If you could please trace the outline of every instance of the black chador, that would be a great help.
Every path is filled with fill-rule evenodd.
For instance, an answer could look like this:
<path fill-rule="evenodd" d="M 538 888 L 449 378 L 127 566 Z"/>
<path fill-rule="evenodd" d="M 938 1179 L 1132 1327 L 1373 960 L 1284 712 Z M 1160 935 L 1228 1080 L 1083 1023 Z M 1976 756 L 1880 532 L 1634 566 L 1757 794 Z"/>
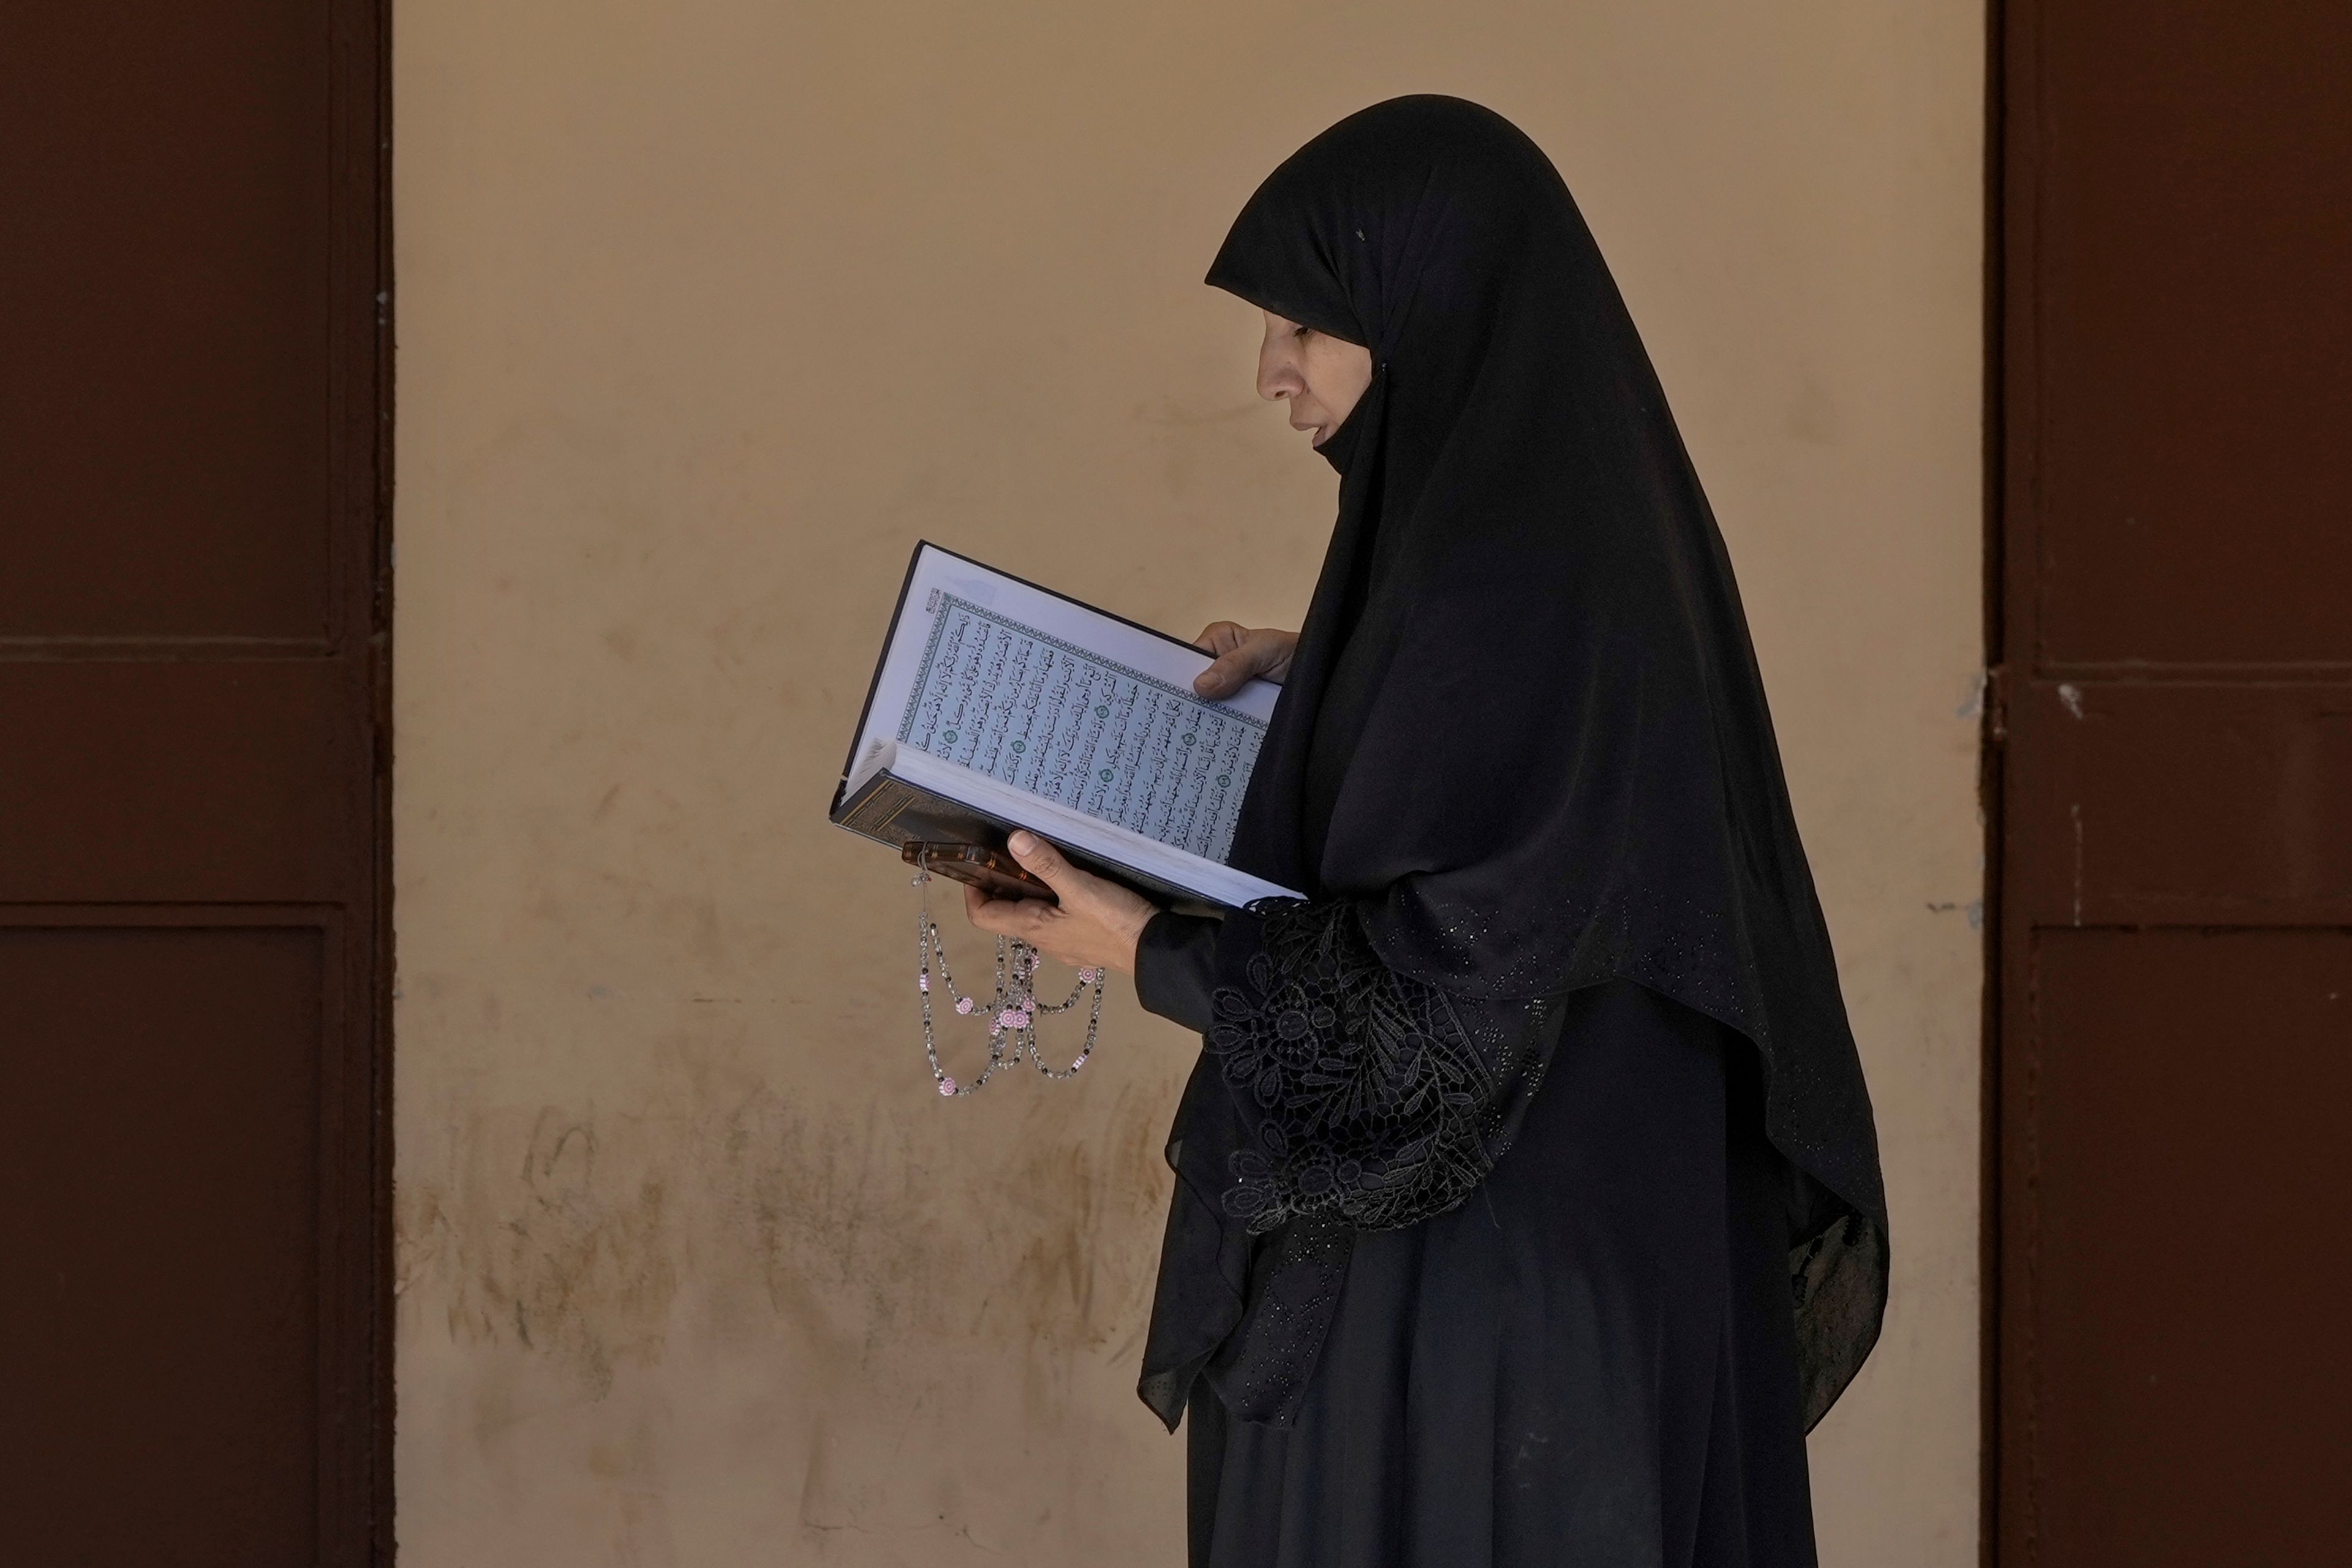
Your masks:
<path fill-rule="evenodd" d="M 1870 1108 L 1724 545 L 1635 329 L 1569 192 L 1541 151 L 1500 116 L 1456 99 L 1415 96 L 1378 105 L 1335 125 L 1276 170 L 1239 216 L 1207 279 L 1254 304 L 1370 351 L 1373 381 L 1322 449 L 1342 474 L 1336 530 L 1238 826 L 1234 865 L 1309 895 L 1216 921 L 1165 913 L 1146 931 L 1137 977 L 1145 1004 L 1205 1035 L 1168 1148 L 1177 1174 L 1140 1392 L 1164 1421 L 1190 1426 L 1192 1561 L 1218 1568 L 1811 1563 L 1803 1435 L 1852 1378 L 1876 1338 L 1886 1290 L 1886 1216 Z"/>

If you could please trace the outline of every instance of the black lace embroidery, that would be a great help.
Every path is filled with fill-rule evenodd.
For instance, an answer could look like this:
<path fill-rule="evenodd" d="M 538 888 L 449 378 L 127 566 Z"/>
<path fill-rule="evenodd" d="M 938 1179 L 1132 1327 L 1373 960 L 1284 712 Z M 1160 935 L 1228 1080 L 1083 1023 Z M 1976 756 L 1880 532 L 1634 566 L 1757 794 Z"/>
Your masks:
<path fill-rule="evenodd" d="M 1869 1217 L 1851 1213 L 1789 1255 L 1797 1338 L 1803 1426 L 1809 1432 L 1853 1378 L 1876 1341 L 1885 1295 L 1887 1247 L 1884 1232 Z"/>
<path fill-rule="evenodd" d="M 1444 991 L 1394 973 L 1380 961 L 1349 903 L 1283 901 L 1253 906 L 1263 923 L 1263 947 L 1247 960 L 1245 985 L 1218 987 L 1208 1045 L 1250 1110 L 1258 1147 L 1231 1155 L 1234 1183 L 1223 1195 L 1226 1208 L 1260 1234 L 1303 1215 L 1332 1215 L 1365 1230 L 1403 1226 L 1454 1207 L 1485 1178 L 1493 1163 L 1479 1136 L 1479 1118 L 1494 1092 L 1491 1075 Z"/>

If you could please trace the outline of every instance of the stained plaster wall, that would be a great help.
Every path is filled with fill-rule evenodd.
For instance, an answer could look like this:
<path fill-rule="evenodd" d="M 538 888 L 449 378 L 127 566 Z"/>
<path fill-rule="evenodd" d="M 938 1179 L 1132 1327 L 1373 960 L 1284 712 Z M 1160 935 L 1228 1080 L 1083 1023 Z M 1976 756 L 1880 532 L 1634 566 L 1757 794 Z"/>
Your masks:
<path fill-rule="evenodd" d="M 1900 0 L 1289 5 L 605 3 L 403 1 L 394 10 L 399 358 L 397 695 L 398 1525 L 409 1565 L 1180 1563 L 1181 1456 L 1131 1394 L 1169 1177 L 1158 1150 L 1193 1043 L 1117 994 L 1095 1067 L 1074 1087 L 1018 1081 L 950 1106 L 929 1091 L 911 996 L 913 894 L 885 856 L 821 821 L 909 543 L 925 534 L 1153 624 L 1296 623 L 1329 523 L 1332 479 L 1249 389 L 1254 314 L 1197 281 L 1232 213 L 1276 161 L 1339 114 L 1400 90 L 1449 89 L 1502 109 L 1549 150 L 1579 195 L 1651 345 L 1736 559 L 1881 1118 L 1897 1242 L 1895 1305 L 1877 1356 L 1811 1444 L 1826 1563 L 1975 1562 L 1979 829 L 1972 793 L 1978 652 L 1981 10 Z"/>

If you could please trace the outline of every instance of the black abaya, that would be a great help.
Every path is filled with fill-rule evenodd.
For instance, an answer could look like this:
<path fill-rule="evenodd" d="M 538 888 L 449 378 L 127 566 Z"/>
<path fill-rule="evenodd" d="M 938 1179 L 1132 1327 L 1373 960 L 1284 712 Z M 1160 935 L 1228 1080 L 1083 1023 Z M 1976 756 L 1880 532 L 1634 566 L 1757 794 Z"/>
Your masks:
<path fill-rule="evenodd" d="M 1187 1409 L 1192 1568 L 1809 1568 L 1815 1562 L 1786 1263 L 1790 1228 L 1784 1163 L 1763 1137 L 1751 1047 L 1717 1024 L 1626 981 L 1580 992 L 1564 1009 L 1551 1065 L 1515 1143 L 1467 1203 L 1414 1226 L 1357 1237 L 1316 1371 L 1287 1426 L 1234 1419 L 1208 1380 L 1194 1384 Z M 1163 951 L 1152 980 L 1163 1003 L 1172 977 Z"/>
<path fill-rule="evenodd" d="M 1274 312 L 1371 351 L 1371 384 L 1321 451 L 1342 474 L 1335 533 L 1238 820 L 1231 863 L 1306 894 L 1209 921 L 1164 913 L 1146 931 L 1136 974 L 1143 1004 L 1205 1035 L 1168 1148 L 1177 1176 L 1139 1393 L 1171 1427 L 1192 1409 L 1198 1560 L 1217 1564 L 1780 1564 L 1810 1561 L 1801 1436 L 1851 1379 L 1875 1339 L 1885 1300 L 1885 1210 L 1870 1109 L 1725 549 L 1639 340 L 1575 205 L 1542 153 L 1497 115 L 1454 99 L 1398 99 L 1342 121 L 1276 171 L 1238 218 L 1208 280 Z"/>

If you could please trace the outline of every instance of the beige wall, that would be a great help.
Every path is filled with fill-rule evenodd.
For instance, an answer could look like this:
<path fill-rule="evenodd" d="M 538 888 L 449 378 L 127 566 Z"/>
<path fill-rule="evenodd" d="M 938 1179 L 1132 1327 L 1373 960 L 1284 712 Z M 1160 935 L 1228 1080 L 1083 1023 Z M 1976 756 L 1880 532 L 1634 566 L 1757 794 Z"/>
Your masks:
<path fill-rule="evenodd" d="M 1250 395 L 1252 312 L 1197 282 L 1227 221 L 1273 163 L 1339 114 L 1400 90 L 1454 90 L 1507 112 L 1549 150 L 1580 196 L 1658 362 L 1738 562 L 1879 1111 L 1895 1213 L 1896 1294 L 1877 1356 L 1811 1444 L 1826 1563 L 1974 1563 L 1979 832 L 1972 792 L 1979 570 L 1980 6 L 1903 0 L 1288 5 L 805 0 L 401 0 L 395 8 L 399 316 L 398 669 L 399 1535 L 411 1565 L 1180 1563 L 1181 1454 L 1131 1395 L 1168 1180 L 1157 1152 L 1192 1043 L 1118 994 L 1095 1068 L 1075 1087 L 1017 1080 L 951 1106 L 929 1092 L 911 994 L 913 894 L 885 856 L 821 820 L 908 549 L 919 533 L 1181 632 L 1213 616 L 1295 625 L 1329 523 L 1332 479 Z"/>

